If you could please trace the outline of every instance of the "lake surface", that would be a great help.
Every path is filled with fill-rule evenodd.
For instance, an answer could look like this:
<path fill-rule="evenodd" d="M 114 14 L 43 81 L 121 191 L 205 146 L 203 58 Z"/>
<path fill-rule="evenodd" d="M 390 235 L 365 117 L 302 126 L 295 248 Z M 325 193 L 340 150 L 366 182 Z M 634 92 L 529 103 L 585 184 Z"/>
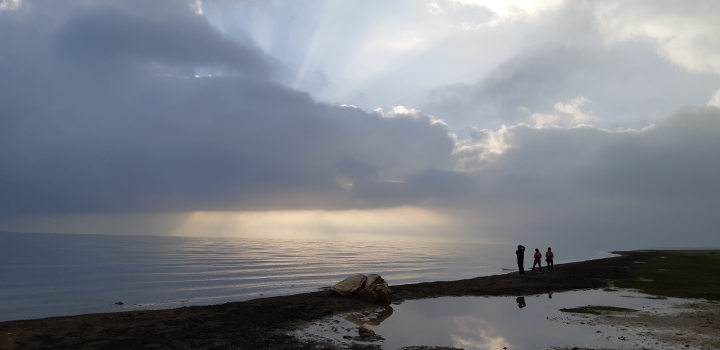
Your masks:
<path fill-rule="evenodd" d="M 185 305 L 204 305 L 244 300 L 266 296 L 301 293 L 332 285 L 350 275 L 358 273 L 379 273 L 392 285 L 427 281 L 452 280 L 504 273 L 515 268 L 514 246 L 477 244 L 300 240 L 87 235 L 54 234 L 0 233 L 0 321 L 92 313 L 179 307 Z M 608 256 L 602 252 L 576 249 L 564 251 L 556 248 L 556 263 Z"/>

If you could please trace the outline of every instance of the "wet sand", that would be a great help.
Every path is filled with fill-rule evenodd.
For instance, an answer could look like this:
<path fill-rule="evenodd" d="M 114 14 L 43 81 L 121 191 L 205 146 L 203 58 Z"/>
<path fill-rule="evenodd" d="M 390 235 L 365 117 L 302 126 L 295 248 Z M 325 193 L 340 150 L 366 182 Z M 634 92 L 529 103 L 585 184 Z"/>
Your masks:
<path fill-rule="evenodd" d="M 264 298 L 218 305 L 189 307 L 164 310 L 82 315 L 0 323 L 0 349 L 310 349 L 327 348 L 322 345 L 301 341 L 287 333 L 306 324 L 335 314 L 368 310 L 378 306 L 356 298 L 339 297 L 328 290 L 294 295 Z M 520 275 L 513 273 L 455 281 L 434 282 L 391 286 L 395 294 L 395 301 L 451 296 L 518 296 L 583 289 L 604 288 L 614 281 L 633 278 L 630 271 L 636 258 L 629 254 L 616 257 L 558 265 L 554 273 Z M 357 345 L 357 349 L 376 349 L 376 346 Z"/>
<path fill-rule="evenodd" d="M 720 349 L 720 304 L 712 302 L 697 301 L 681 304 L 657 305 L 645 308 L 632 314 L 630 318 L 618 313 L 610 313 L 599 315 L 584 315 L 572 318 L 568 323 L 606 326 L 618 330 L 623 334 L 617 339 L 626 345 L 640 349 L 686 349 L 690 350 L 713 349 Z"/>

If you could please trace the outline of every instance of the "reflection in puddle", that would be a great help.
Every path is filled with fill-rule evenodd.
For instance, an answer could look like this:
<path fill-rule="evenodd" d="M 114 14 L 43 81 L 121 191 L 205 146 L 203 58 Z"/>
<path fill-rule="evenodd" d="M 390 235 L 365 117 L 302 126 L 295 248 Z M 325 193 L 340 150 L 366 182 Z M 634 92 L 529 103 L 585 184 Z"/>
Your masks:
<path fill-rule="evenodd" d="M 585 316 L 560 313 L 559 309 L 590 305 L 602 305 L 638 309 L 652 305 L 685 302 L 681 299 L 645 299 L 646 295 L 627 291 L 620 295 L 599 290 L 590 290 L 521 297 L 449 297 L 407 301 L 401 304 L 379 308 L 370 312 L 346 314 L 314 323 L 294 333 L 299 338 L 330 343 L 338 348 L 349 347 L 352 343 L 381 345 L 383 349 L 398 349 L 402 347 L 420 345 L 453 347 L 465 349 L 506 349 L 510 350 L 547 348 L 556 346 L 608 348 L 629 348 L 633 344 L 622 344 L 622 335 L 612 328 L 575 322 Z M 619 318 L 632 316 L 618 313 Z"/>
<path fill-rule="evenodd" d="M 394 309 L 390 306 L 385 306 L 379 313 L 353 314 L 349 314 L 345 316 L 345 319 L 359 326 L 369 325 L 373 326 L 377 326 L 393 314 Z"/>
<path fill-rule="evenodd" d="M 466 349 L 498 349 L 507 348 L 511 345 L 501 336 L 499 331 L 492 326 L 492 324 L 486 321 L 471 317 L 454 317 L 455 332 L 451 337 L 454 346 Z"/>

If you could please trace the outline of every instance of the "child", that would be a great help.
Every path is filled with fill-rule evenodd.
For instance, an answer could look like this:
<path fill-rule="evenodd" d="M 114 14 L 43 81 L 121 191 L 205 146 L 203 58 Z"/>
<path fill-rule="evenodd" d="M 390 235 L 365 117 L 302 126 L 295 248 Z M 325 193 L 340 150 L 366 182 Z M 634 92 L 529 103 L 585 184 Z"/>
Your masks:
<path fill-rule="evenodd" d="M 549 247 L 545 255 L 546 257 L 546 262 L 547 270 L 550 272 L 554 271 L 553 270 L 553 261 L 554 255 L 550 247 Z"/>
<path fill-rule="evenodd" d="M 542 269 L 541 262 L 542 255 L 539 251 L 539 249 L 535 248 L 534 261 L 532 269 L 533 274 L 534 273 L 535 265 L 537 264 L 539 268 L 540 273 L 542 273 Z"/>

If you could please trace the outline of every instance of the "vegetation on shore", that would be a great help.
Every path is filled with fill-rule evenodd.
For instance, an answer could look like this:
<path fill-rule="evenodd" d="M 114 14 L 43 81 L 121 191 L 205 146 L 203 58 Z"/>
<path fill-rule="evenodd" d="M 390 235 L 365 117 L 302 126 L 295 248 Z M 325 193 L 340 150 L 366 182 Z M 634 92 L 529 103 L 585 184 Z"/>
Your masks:
<path fill-rule="evenodd" d="M 616 287 L 635 289 L 643 293 L 658 296 L 685 298 L 702 298 L 716 301 L 720 301 L 720 250 L 647 250 L 643 251 L 622 252 L 623 255 L 629 255 L 633 260 L 628 269 L 631 278 L 620 279 L 615 281 Z"/>
<path fill-rule="evenodd" d="M 638 310 L 633 309 L 618 307 L 608 306 L 604 306 L 591 305 L 587 306 L 572 308 L 564 308 L 559 310 L 563 312 L 574 313 L 578 313 L 598 315 L 605 313 L 612 312 L 625 312 L 623 313 L 631 312 L 635 312 Z"/>

